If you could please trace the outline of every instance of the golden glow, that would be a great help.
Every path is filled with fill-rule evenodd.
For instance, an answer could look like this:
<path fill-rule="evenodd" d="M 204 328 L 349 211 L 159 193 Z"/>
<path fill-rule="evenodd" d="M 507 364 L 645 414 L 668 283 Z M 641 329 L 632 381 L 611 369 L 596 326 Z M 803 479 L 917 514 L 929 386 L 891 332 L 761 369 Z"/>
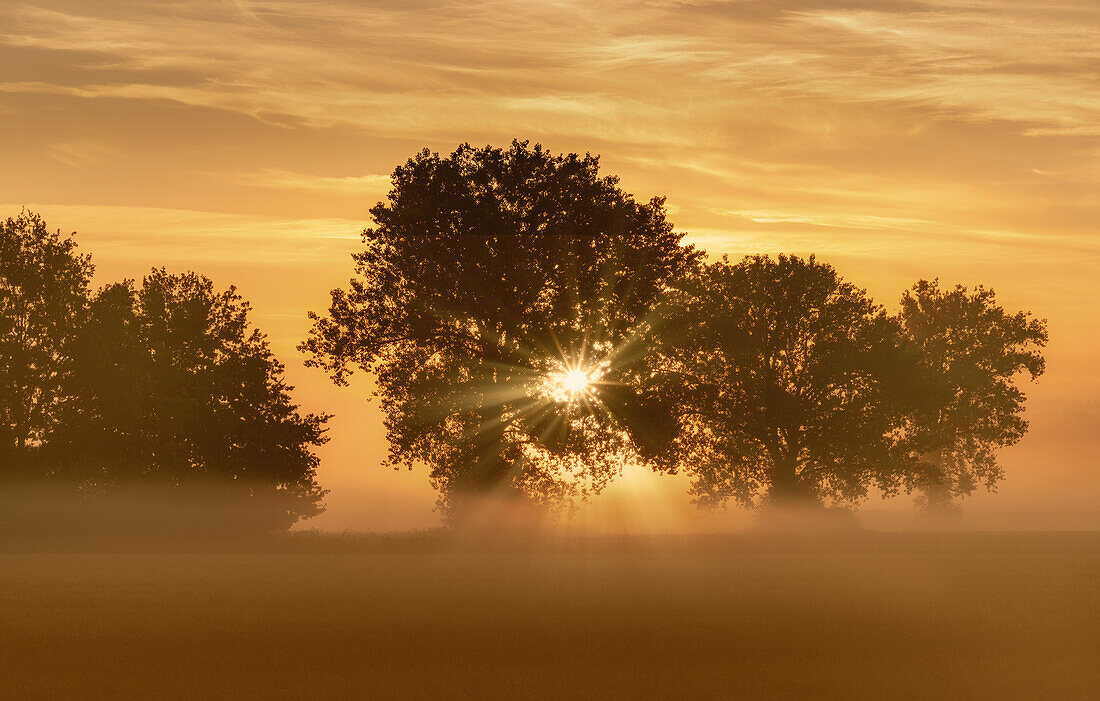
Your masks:
<path fill-rule="evenodd" d="M 567 367 L 555 372 L 548 377 L 548 388 L 551 396 L 555 401 L 564 402 L 572 402 L 586 397 L 591 394 L 594 384 L 591 370 L 584 370 L 578 367 Z"/>
<path fill-rule="evenodd" d="M 152 266 L 202 271 L 222 286 L 235 283 L 252 304 L 306 410 L 336 412 L 319 471 L 330 510 L 311 526 L 338 529 L 428 528 L 439 521 L 424 473 L 363 469 L 382 460 L 387 450 L 378 406 L 361 401 L 371 379 L 358 377 L 355 392 L 332 386 L 323 373 L 303 367 L 295 347 L 311 325 L 304 312 L 326 308 L 331 288 L 345 285 L 372 204 L 385 195 L 391 170 L 422 146 L 446 152 L 460 142 L 505 145 L 515 136 L 541 142 L 552 150 L 600 153 L 602 168 L 640 199 L 667 194 L 671 222 L 710 254 L 815 253 L 888 307 L 919 277 L 991 286 L 1009 308 L 1028 308 L 1052 322 L 1047 375 L 1029 391 L 1030 436 L 1003 457 L 1009 476 L 992 505 L 1030 510 L 1039 501 L 1075 512 L 1095 513 L 1091 497 L 1100 487 L 1099 407 L 1100 375 L 1095 371 L 1100 303 L 1099 99 L 1094 70 L 1100 57 L 1100 5 L 1086 2 L 883 0 L 840 9 L 828 3 L 606 2 L 505 3 L 470 0 L 427 13 L 422 3 L 279 0 L 108 3 L 85 0 L 0 3 L 0 150 L 21 167 L 0 172 L 1 216 L 13 215 L 23 206 L 42 212 L 51 228 L 77 232 L 82 250 L 95 256 L 98 283 L 143 275 Z M 536 378 L 538 400 L 598 404 L 593 384 L 604 381 L 589 359 L 562 354 Z M 682 485 L 662 480 L 659 488 L 686 502 Z"/>

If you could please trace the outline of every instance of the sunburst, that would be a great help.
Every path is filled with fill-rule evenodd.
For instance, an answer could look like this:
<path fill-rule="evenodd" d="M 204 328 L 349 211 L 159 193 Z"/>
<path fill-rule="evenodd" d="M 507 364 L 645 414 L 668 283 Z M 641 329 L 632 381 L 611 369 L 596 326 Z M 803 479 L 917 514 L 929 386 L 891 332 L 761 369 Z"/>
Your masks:
<path fill-rule="evenodd" d="M 557 366 L 546 374 L 542 383 L 543 387 L 542 393 L 554 402 L 570 404 L 577 402 L 588 402 L 597 396 L 597 387 L 600 383 L 604 368 L 597 364 L 571 363 L 561 360 Z"/>
<path fill-rule="evenodd" d="M 550 378 L 555 394 L 571 398 L 577 398 L 590 392 L 592 388 L 592 380 L 589 373 L 579 368 L 566 368 L 566 369 L 553 373 Z"/>

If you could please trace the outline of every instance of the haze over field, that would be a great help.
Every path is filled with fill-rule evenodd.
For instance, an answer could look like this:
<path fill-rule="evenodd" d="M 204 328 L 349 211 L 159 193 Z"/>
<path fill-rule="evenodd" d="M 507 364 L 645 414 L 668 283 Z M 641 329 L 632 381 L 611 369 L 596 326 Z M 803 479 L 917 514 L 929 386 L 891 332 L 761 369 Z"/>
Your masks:
<path fill-rule="evenodd" d="M 260 551 L 0 555 L 0 586 L 21 604 L 0 609 L 0 668 L 7 690 L 16 698 L 463 698 L 963 698 L 980 699 L 1087 698 L 1097 684 L 1095 582 L 1100 570 L 1096 534 L 878 534 L 839 541 L 786 542 L 735 535 L 704 539 L 597 539 L 540 546 L 453 548 L 431 538 L 303 538 Z"/>
<path fill-rule="evenodd" d="M 98 281 L 143 274 L 151 265 L 199 269 L 221 285 L 238 284 L 284 361 L 306 409 L 336 413 L 318 476 L 330 493 L 328 512 L 309 524 L 324 528 L 397 529 L 435 525 L 434 494 L 422 472 L 394 473 L 377 468 L 386 451 L 378 410 L 363 404 L 371 383 L 361 376 L 351 389 L 333 388 L 322 373 L 302 368 L 295 347 L 308 329 L 305 311 L 327 307 L 327 289 L 345 283 L 369 207 L 386 194 L 390 170 L 421 147 L 447 152 L 460 142 L 504 144 L 514 137 L 537 140 L 555 151 L 592 151 L 640 199 L 666 194 L 674 224 L 712 254 L 815 253 L 890 307 L 919 276 L 994 287 L 1007 308 L 1027 308 L 1050 321 L 1047 374 L 1029 392 L 1030 435 L 1001 457 L 1008 474 L 998 496 L 977 495 L 965 503 L 968 514 L 1000 527 L 1058 525 L 1100 527 L 1094 496 L 1100 485 L 1100 379 L 1095 370 L 1100 312 L 1100 126 L 1100 9 L 1093 3 L 930 2 L 772 3 L 379 3 L 203 2 L 185 4 L 60 2 L 7 3 L 0 10 L 0 143 L 11 166 L 0 173 L 2 212 L 34 207 L 54 227 L 78 231 L 82 249 L 95 255 Z M 741 513 L 706 520 L 688 504 L 684 480 L 631 473 L 579 516 L 597 526 L 686 530 L 737 525 Z"/>

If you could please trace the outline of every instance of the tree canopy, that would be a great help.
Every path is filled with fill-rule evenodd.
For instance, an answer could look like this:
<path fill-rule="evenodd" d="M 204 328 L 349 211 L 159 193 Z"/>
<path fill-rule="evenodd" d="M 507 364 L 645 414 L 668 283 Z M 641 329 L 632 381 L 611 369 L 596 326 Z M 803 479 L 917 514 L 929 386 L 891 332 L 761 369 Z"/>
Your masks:
<path fill-rule="evenodd" d="M 619 383 L 634 351 L 630 344 L 668 283 L 682 274 L 697 257 L 667 221 L 662 198 L 637 203 L 611 176 L 601 176 L 596 156 L 555 155 L 524 142 L 515 142 L 507 149 L 463 145 L 446 157 L 425 150 L 394 171 L 388 199 L 370 210 L 376 225 L 363 232 L 364 250 L 354 255 L 356 276 L 348 289 L 335 289 L 327 315 L 311 315 L 316 324 L 302 347 L 313 365 L 325 368 L 338 384 L 357 368 L 375 374 L 390 445 L 390 463 L 396 467 L 425 463 L 446 509 L 471 492 L 512 493 L 540 500 L 598 490 L 611 478 L 628 446 L 613 404 L 623 396 Z M 556 387 L 554 376 L 570 380 Z"/>
<path fill-rule="evenodd" d="M 159 268 L 145 277 L 139 288 L 130 280 L 104 287 L 92 300 L 89 319 L 74 342 L 74 368 L 68 389 L 71 395 L 58 430 L 48 439 L 46 456 L 57 477 L 76 481 L 85 489 L 104 491 L 124 484 L 200 488 L 234 492 L 259 504 L 272 527 L 286 527 L 299 518 L 319 514 L 323 492 L 316 483 L 317 458 L 310 448 L 324 444 L 324 415 L 300 414 L 282 377 L 283 365 L 273 356 L 264 335 L 248 325 L 249 306 L 232 287 L 218 292 L 209 279 L 194 273 L 171 275 Z"/>
<path fill-rule="evenodd" d="M 894 316 L 814 256 L 757 256 L 708 263 L 668 222 L 662 197 L 639 203 L 591 155 L 559 154 L 517 140 L 507 149 L 462 145 L 446 156 L 425 150 L 395 169 L 388 198 L 374 205 L 348 288 L 332 290 L 327 313 L 309 313 L 314 326 L 299 348 L 338 385 L 359 370 L 371 374 L 383 413 L 391 468 L 426 465 L 445 514 L 454 517 L 472 496 L 505 496 L 515 503 L 560 507 L 601 491 L 629 460 L 689 475 L 698 505 L 859 503 L 871 489 L 921 491 L 929 505 L 943 505 L 1003 478 L 995 454 L 1026 434 L 1022 377 L 1038 378 L 1044 371 L 1045 322 L 1025 312 L 1006 312 L 991 290 L 921 281 L 905 293 Z M 0 224 L 0 472 L 69 485 L 84 495 L 138 485 L 174 490 L 212 486 L 252 504 L 267 526 L 284 527 L 323 510 L 314 449 L 324 443 L 327 415 L 301 413 L 263 334 L 249 326 L 249 306 L 233 288 L 219 291 L 206 276 L 155 269 L 138 284 L 130 279 L 89 293 L 92 265 L 71 238 L 49 232 L 39 215 L 25 212 Z"/>
<path fill-rule="evenodd" d="M 249 306 L 233 288 L 218 292 L 211 280 L 195 273 L 171 274 L 156 268 L 138 285 L 129 280 L 107 285 L 93 296 L 89 287 L 93 269 L 90 256 L 78 253 L 75 237 L 49 231 L 40 215 L 25 211 L 0 223 L 0 483 L 0 519 L 10 522 L 16 512 L 38 523 L 33 504 L 21 504 L 21 499 L 59 499 L 74 518 L 108 516 L 111 508 L 128 509 L 162 495 L 161 506 L 205 509 L 208 516 L 228 517 L 242 527 L 280 528 L 321 512 L 324 492 L 315 480 L 318 458 L 313 449 L 325 442 L 325 415 L 303 414 L 292 401 L 281 363 L 274 357 L 263 334 L 249 326 Z M 49 507 L 39 516 L 53 522 L 62 514 Z M 87 511 L 93 503 L 112 505 Z"/>
<path fill-rule="evenodd" d="M 922 469 L 917 479 L 927 506 L 942 507 L 984 485 L 992 489 L 1003 476 L 996 454 L 998 448 L 1015 444 L 1027 432 L 1028 422 L 1022 415 L 1026 396 L 1017 383 L 1022 374 L 1035 381 L 1046 367 L 1041 352 L 1048 339 L 1045 321 L 1033 317 L 1027 312 L 1008 312 L 997 304 L 995 292 L 980 286 L 970 290 L 962 285 L 942 290 L 937 281 L 921 280 L 903 295 L 898 319 L 919 363 L 919 390 L 908 397 L 911 407 L 906 428 L 906 445 L 921 459 Z"/>
<path fill-rule="evenodd" d="M 667 296 L 656 314 L 662 321 L 652 337 L 645 396 L 649 398 L 648 424 L 639 422 L 639 443 L 650 461 L 664 471 L 686 471 L 692 478 L 691 492 L 699 504 L 712 507 L 732 499 L 745 505 L 761 502 L 853 501 L 862 498 L 871 484 L 893 491 L 904 472 L 904 460 L 894 435 L 902 419 L 891 389 L 900 359 L 897 324 L 861 290 L 842 279 L 831 266 L 809 259 L 780 255 L 777 259 L 755 255 L 735 264 L 724 258 L 683 278 Z"/>

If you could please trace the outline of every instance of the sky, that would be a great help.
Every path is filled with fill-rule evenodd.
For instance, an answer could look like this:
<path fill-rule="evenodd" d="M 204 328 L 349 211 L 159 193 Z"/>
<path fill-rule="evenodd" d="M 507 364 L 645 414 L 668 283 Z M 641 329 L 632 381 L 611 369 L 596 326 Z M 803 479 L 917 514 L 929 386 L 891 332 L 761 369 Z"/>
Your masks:
<path fill-rule="evenodd" d="M 394 472 L 379 466 L 386 449 L 377 406 L 367 404 L 371 378 L 359 376 L 349 389 L 332 387 L 320 371 L 305 369 L 295 346 L 308 330 L 307 310 L 324 310 L 329 288 L 346 284 L 370 206 L 386 195 L 391 169 L 424 147 L 447 153 L 460 143 L 506 145 L 516 137 L 559 152 L 592 152 L 638 199 L 667 195 L 671 221 L 709 254 L 814 253 L 889 307 L 919 278 L 993 287 L 1009 309 L 1027 309 L 1049 320 L 1048 372 L 1029 392 L 1030 435 L 1001 456 L 1008 475 L 998 493 L 969 499 L 966 512 L 1025 526 L 1055 512 L 1100 527 L 1100 352 L 1100 5 L 1093 0 L 1019 3 L 1011 0 L 738 2 L 485 0 L 364 2 L 79 0 L 28 3 L 6 0 L 0 9 L 0 216 L 13 216 L 22 206 L 42 212 L 51 227 L 73 232 L 97 265 L 97 283 L 141 275 L 153 265 L 201 271 L 223 286 L 238 285 L 283 361 L 304 408 L 336 413 L 318 475 L 331 493 L 316 528 L 385 530 L 427 527 L 439 522 L 424 471 Z M 720 529 L 743 522 L 743 514 L 698 515 L 686 500 L 684 480 L 631 472 L 577 516 L 601 528 Z M 866 507 L 910 511 L 910 498 Z"/>

